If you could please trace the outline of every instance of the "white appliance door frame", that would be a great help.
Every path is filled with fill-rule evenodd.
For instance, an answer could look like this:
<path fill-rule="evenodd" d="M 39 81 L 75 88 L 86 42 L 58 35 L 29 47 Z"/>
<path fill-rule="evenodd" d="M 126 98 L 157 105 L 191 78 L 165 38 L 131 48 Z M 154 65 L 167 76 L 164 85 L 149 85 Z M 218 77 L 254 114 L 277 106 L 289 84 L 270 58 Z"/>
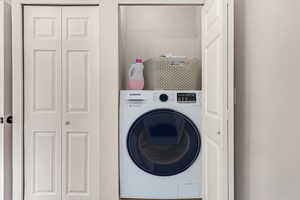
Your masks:
<path fill-rule="evenodd" d="M 203 109 L 202 113 L 203 121 L 203 171 L 204 177 L 203 192 L 205 200 L 226 200 L 233 199 L 233 175 L 232 171 L 233 165 L 233 148 L 230 147 L 233 145 L 233 106 L 234 108 L 233 95 L 234 86 L 233 83 L 234 78 L 233 61 L 233 20 L 232 16 L 233 10 L 232 3 L 227 0 L 207 0 L 202 10 L 202 29 L 203 73 Z"/>
<path fill-rule="evenodd" d="M 12 125 L 6 121 L 10 117 L 12 112 L 12 78 L 11 55 L 11 17 L 10 3 L 7 1 L 0 1 L 0 14 L 2 15 L 0 18 L 0 119 L 0 183 L 0 199 L 11 200 L 12 196 L 12 156 Z"/>

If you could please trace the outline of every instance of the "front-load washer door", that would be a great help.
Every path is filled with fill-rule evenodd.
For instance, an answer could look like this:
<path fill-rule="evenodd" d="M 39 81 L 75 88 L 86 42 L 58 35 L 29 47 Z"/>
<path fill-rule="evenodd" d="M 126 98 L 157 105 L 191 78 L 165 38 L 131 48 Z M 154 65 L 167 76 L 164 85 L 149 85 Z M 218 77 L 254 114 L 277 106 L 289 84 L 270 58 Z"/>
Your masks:
<path fill-rule="evenodd" d="M 170 176 L 178 174 L 189 168 L 197 158 L 199 154 L 201 146 L 201 139 L 200 134 L 196 126 L 189 118 L 182 114 L 173 110 L 167 109 L 157 109 L 144 114 L 137 119 L 130 128 L 127 139 L 127 147 L 130 156 L 136 165 L 143 170 L 151 174 L 161 176 Z"/>

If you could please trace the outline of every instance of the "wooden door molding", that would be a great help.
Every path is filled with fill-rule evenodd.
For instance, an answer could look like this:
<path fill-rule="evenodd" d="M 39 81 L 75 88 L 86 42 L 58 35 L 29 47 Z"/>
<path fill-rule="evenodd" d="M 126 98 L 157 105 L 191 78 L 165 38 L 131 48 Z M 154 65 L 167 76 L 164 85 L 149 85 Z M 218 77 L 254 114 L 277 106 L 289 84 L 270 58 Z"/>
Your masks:
<path fill-rule="evenodd" d="M 12 132 L 12 126 L 8 123 L 7 119 L 12 113 L 12 94 L 11 77 L 12 70 L 11 59 L 11 12 L 10 1 L 6 0 L 0 2 L 0 65 L 0 118 L 1 116 L 0 123 L 0 199 L 11 199 L 12 193 L 11 191 L 12 177 L 12 140 L 11 136 Z"/>
<path fill-rule="evenodd" d="M 100 102 L 100 125 L 102 134 L 100 140 L 100 163 L 102 168 L 100 171 L 100 199 L 108 199 L 115 200 L 119 199 L 118 140 L 118 105 L 119 79 L 118 46 L 118 12 L 119 0 L 12 0 L 13 46 L 13 117 L 14 121 L 13 128 L 13 200 L 23 200 L 24 165 L 23 126 L 24 93 L 23 88 L 23 14 L 23 6 L 28 4 L 33 5 L 97 5 L 100 13 L 100 28 L 99 41 L 100 51 L 99 55 L 100 59 L 100 98 L 103 102 Z M 230 106 L 228 114 L 228 151 L 230 155 L 228 159 L 229 189 L 229 199 L 233 200 L 234 196 L 234 181 L 233 177 L 234 173 L 234 159 L 233 155 L 234 145 L 233 138 L 234 109 L 232 105 L 234 100 L 233 83 L 234 79 L 233 74 L 234 69 L 233 62 L 233 0 L 228 0 L 230 12 L 229 11 L 228 38 L 229 43 L 228 56 L 228 69 L 229 75 L 228 82 L 230 90 L 228 90 L 228 101 Z M 149 2 L 145 0 L 143 5 L 149 5 Z M 127 2 L 135 4 L 134 0 Z"/>

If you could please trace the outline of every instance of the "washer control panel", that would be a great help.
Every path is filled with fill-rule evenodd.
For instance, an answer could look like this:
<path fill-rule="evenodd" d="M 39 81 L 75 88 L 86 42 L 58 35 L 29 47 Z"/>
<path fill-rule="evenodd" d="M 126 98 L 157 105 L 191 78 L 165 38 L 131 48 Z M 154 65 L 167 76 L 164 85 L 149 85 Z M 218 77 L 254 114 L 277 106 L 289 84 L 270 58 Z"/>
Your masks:
<path fill-rule="evenodd" d="M 122 104 L 123 102 L 130 107 L 137 107 L 137 108 L 145 106 L 163 106 L 161 107 L 168 106 L 187 106 L 187 104 L 190 106 L 200 106 L 201 102 L 201 91 L 173 91 L 169 90 L 169 91 L 165 90 L 157 91 L 146 91 L 148 90 L 142 91 L 130 91 L 124 90 L 126 91 L 121 91 L 120 96 L 120 100 Z"/>
<path fill-rule="evenodd" d="M 196 93 L 177 93 L 177 102 L 180 103 L 196 103 L 197 101 L 197 97 Z"/>

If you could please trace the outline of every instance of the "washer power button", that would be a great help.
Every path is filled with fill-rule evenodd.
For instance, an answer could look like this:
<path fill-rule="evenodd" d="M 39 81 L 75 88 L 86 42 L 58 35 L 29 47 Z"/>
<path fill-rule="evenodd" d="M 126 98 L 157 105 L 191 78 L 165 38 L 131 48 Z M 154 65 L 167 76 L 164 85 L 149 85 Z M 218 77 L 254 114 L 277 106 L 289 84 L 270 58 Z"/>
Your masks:
<path fill-rule="evenodd" d="M 164 102 L 168 101 L 168 95 L 166 94 L 161 94 L 159 97 L 160 101 Z"/>

